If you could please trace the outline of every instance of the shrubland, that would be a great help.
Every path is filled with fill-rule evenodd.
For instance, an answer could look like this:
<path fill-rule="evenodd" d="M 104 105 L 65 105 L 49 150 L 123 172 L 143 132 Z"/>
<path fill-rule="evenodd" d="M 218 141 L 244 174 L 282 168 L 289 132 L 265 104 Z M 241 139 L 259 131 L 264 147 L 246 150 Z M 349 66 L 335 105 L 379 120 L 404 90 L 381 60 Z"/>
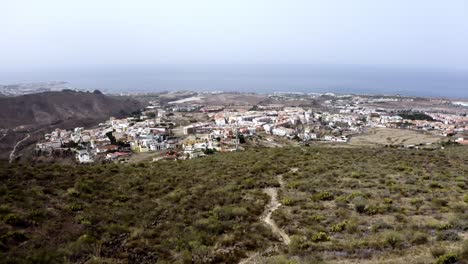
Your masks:
<path fill-rule="evenodd" d="M 213 155 L 205 158 L 183 161 L 165 161 L 122 165 L 110 164 L 83 166 L 52 164 L 0 164 L 0 262 L 11 263 L 235 263 L 253 253 L 258 253 L 258 263 L 376 262 L 381 263 L 448 263 L 461 262 L 467 259 L 468 215 L 467 191 L 468 187 L 468 149 L 464 147 L 449 147 L 443 150 L 418 150 L 374 148 L 291 147 L 271 149 L 250 149 L 246 151 Z M 273 219 L 291 238 L 290 245 L 284 245 L 259 218 L 270 198 L 262 190 L 267 187 L 277 187 L 282 206 L 273 213 Z M 276 176 L 282 174 L 285 184 L 281 188 Z"/>

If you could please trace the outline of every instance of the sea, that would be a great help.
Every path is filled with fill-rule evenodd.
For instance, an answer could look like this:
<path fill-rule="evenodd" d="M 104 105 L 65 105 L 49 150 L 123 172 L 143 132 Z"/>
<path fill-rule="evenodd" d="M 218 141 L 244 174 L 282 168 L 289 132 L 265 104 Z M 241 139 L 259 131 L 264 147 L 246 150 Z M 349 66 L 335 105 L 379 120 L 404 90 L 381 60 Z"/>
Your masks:
<path fill-rule="evenodd" d="M 0 84 L 7 84 L 56 81 L 66 81 L 74 88 L 90 90 L 98 89 L 104 92 L 121 93 L 140 93 L 188 90 L 205 92 L 216 91 L 265 93 L 285 92 L 321 93 L 330 92 L 341 94 L 375 94 L 435 97 L 441 97 L 467 100 L 468 96 L 468 71 L 421 68 L 404 68 L 380 66 L 328 65 L 195 65 L 124 65 L 51 68 L 22 69 L 0 71 Z"/>

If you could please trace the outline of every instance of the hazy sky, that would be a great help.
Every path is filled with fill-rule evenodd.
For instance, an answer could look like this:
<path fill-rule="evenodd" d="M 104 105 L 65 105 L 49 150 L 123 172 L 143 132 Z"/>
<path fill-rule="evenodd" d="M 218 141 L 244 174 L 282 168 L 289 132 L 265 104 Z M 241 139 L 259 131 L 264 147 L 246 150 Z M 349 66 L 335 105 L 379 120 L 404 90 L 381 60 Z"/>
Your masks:
<path fill-rule="evenodd" d="M 468 70 L 468 0 L 331 0 L 211 0 L 126 0 L 0 0 L 0 69 L 40 67 L 63 67 L 80 65 L 135 64 L 285 64 L 346 64 L 418 66 Z"/>

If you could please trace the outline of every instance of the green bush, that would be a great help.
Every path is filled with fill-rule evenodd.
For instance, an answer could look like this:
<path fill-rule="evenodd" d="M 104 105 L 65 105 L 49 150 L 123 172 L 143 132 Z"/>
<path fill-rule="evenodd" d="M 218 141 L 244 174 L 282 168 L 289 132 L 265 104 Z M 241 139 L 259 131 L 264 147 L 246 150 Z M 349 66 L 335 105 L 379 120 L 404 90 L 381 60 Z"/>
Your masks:
<path fill-rule="evenodd" d="M 430 248 L 431 255 L 435 258 L 437 259 L 439 257 L 447 253 L 446 249 L 442 247 L 438 246 Z"/>
<path fill-rule="evenodd" d="M 396 232 L 388 232 L 384 234 L 384 236 L 383 241 L 384 245 L 388 246 L 392 248 L 401 248 L 403 245 L 404 240 L 401 234 L 400 234 Z"/>
<path fill-rule="evenodd" d="M 439 225 L 438 224 L 437 229 L 442 230 L 447 230 L 453 228 L 453 225 L 449 223 L 443 223 Z"/>
<path fill-rule="evenodd" d="M 398 213 L 400 214 L 395 214 L 395 220 L 400 223 L 407 223 L 408 221 L 407 216 L 403 214 Z"/>
<path fill-rule="evenodd" d="M 211 218 L 203 218 L 198 220 L 193 224 L 199 229 L 208 232 L 214 233 L 218 233 L 222 232 L 223 228 L 222 224 L 219 220 L 214 217 L 209 217 Z"/>
<path fill-rule="evenodd" d="M 338 223 L 332 226 L 331 229 L 332 232 L 341 232 L 345 230 L 347 223 L 347 221 L 343 221 L 343 222 Z"/>
<path fill-rule="evenodd" d="M 393 200 L 390 198 L 384 198 L 384 203 L 387 204 L 393 204 Z"/>
<path fill-rule="evenodd" d="M 76 217 L 76 221 L 80 224 L 86 226 L 91 226 L 92 224 L 92 222 L 90 220 L 83 216 L 80 215 Z"/>
<path fill-rule="evenodd" d="M 355 191 L 353 192 L 346 197 L 346 198 L 348 202 L 352 202 L 354 199 L 358 197 L 365 198 L 367 197 L 367 195 L 359 191 Z"/>
<path fill-rule="evenodd" d="M 11 212 L 11 210 L 8 205 L 4 204 L 0 205 L 0 216 L 7 214 Z"/>
<path fill-rule="evenodd" d="M 429 238 L 427 234 L 418 232 L 420 233 L 413 234 L 415 235 L 411 238 L 411 243 L 416 245 L 420 245 L 425 244 L 429 241 Z"/>
<path fill-rule="evenodd" d="M 47 219 L 48 214 L 46 212 L 39 210 L 33 210 L 33 211 L 29 213 L 27 217 L 29 221 L 33 222 L 33 223 L 37 224 L 40 222 L 45 221 L 43 220 Z"/>
<path fill-rule="evenodd" d="M 371 227 L 371 231 L 375 233 L 380 232 L 378 231 L 389 229 L 393 229 L 393 226 L 382 220 L 377 220 Z"/>
<path fill-rule="evenodd" d="M 72 197 L 78 197 L 80 194 L 81 193 L 74 188 L 68 188 L 67 191 L 67 195 L 71 196 Z"/>
<path fill-rule="evenodd" d="M 0 236 L 0 242 L 4 243 L 5 244 L 13 243 L 14 244 L 23 242 L 29 239 L 23 231 L 10 231 Z"/>
<path fill-rule="evenodd" d="M 318 193 L 313 195 L 312 198 L 313 200 L 320 201 L 333 200 L 334 198 L 334 197 L 331 193 L 327 192 L 320 192 Z"/>
<path fill-rule="evenodd" d="M 352 200 L 356 211 L 361 214 L 366 212 L 367 201 L 362 197 L 360 196 L 357 197 Z"/>
<path fill-rule="evenodd" d="M 359 230 L 359 224 L 357 220 L 358 219 L 353 218 L 347 221 L 346 229 L 347 233 L 352 234 L 357 233 Z"/>
<path fill-rule="evenodd" d="M 316 222 L 320 222 L 326 219 L 326 217 L 322 215 L 312 215 L 310 218 L 311 221 Z"/>
<path fill-rule="evenodd" d="M 411 205 L 415 206 L 417 211 L 418 209 L 419 211 L 419 209 L 424 203 L 424 201 L 422 199 L 418 198 L 414 198 L 410 200 Z"/>
<path fill-rule="evenodd" d="M 444 231 L 441 231 L 437 233 L 436 239 L 439 241 L 459 241 L 460 239 L 460 238 L 457 232 L 448 230 Z"/>
<path fill-rule="evenodd" d="M 83 210 L 83 205 L 81 204 L 76 203 L 72 204 L 68 206 L 68 210 L 73 211 L 71 212 L 75 212 Z"/>
<path fill-rule="evenodd" d="M 306 251 L 313 246 L 311 244 L 305 237 L 297 235 L 293 235 L 292 237 L 291 235 L 291 241 L 289 245 L 289 251 L 293 254 L 300 254 Z"/>
<path fill-rule="evenodd" d="M 442 184 L 438 182 L 431 182 L 429 185 L 430 188 L 443 188 Z"/>
<path fill-rule="evenodd" d="M 467 260 L 468 260 L 468 240 L 465 240 L 462 246 L 460 253 L 460 259 Z"/>
<path fill-rule="evenodd" d="M 322 242 L 329 241 L 330 239 L 330 237 L 324 232 L 319 232 L 315 234 L 311 237 L 311 241 L 316 242 Z"/>
<path fill-rule="evenodd" d="M 28 224 L 27 221 L 20 216 L 20 215 L 12 213 L 10 213 L 3 217 L 3 221 L 7 224 L 14 226 L 20 227 L 29 225 Z"/>
<path fill-rule="evenodd" d="M 263 262 L 259 262 L 261 263 L 278 264 L 299 264 L 299 262 L 290 259 L 285 256 L 281 255 L 279 256 L 274 256 L 266 258 Z"/>
<path fill-rule="evenodd" d="M 39 250 L 39 252 L 31 254 L 27 258 L 26 257 L 27 263 L 42 264 L 60 264 L 64 262 L 64 259 L 63 252 L 52 251 L 48 250 Z"/>
<path fill-rule="evenodd" d="M 281 204 L 287 206 L 293 206 L 295 204 L 295 200 L 288 197 L 286 197 L 281 200 Z"/>
<path fill-rule="evenodd" d="M 436 198 L 432 200 L 432 202 L 435 206 L 440 207 L 444 207 L 448 205 L 448 201 L 445 199 Z"/>
<path fill-rule="evenodd" d="M 366 207 L 365 206 L 364 210 L 366 214 L 371 215 L 380 214 L 385 212 L 385 209 L 382 207 L 375 205 L 370 205 Z"/>
<path fill-rule="evenodd" d="M 229 220 L 234 219 L 240 217 L 244 217 L 248 215 L 248 213 L 247 209 L 243 207 L 233 206 L 227 206 L 223 207 L 218 207 L 214 209 L 214 213 L 222 220 Z"/>
<path fill-rule="evenodd" d="M 459 256 L 457 254 L 453 253 L 449 253 L 444 255 L 443 255 L 437 258 L 436 264 L 453 264 L 458 262 Z"/>
<path fill-rule="evenodd" d="M 453 203 L 451 206 L 454 212 L 460 213 L 462 214 L 466 212 L 467 210 L 468 212 L 468 205 L 462 202 L 455 202 L 457 203 Z"/>

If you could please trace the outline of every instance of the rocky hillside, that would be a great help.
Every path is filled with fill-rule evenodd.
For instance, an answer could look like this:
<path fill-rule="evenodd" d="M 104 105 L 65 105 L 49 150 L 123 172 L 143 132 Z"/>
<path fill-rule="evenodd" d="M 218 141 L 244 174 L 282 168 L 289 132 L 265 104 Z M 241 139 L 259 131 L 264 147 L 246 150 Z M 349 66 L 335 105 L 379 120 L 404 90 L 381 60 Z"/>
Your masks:
<path fill-rule="evenodd" d="M 8 154 L 14 147 L 17 142 L 28 137 L 18 147 L 18 151 L 32 144 L 44 134 L 58 127 L 68 129 L 78 126 L 92 126 L 107 119 L 112 116 L 117 117 L 123 117 L 143 107 L 142 103 L 127 97 L 106 96 L 98 91 L 92 92 L 79 92 L 68 90 L 57 92 L 48 92 L 12 97 L 0 97 L 0 159 L 8 158 Z"/>
<path fill-rule="evenodd" d="M 61 123 L 70 123 L 82 119 L 102 120 L 112 116 L 121 117 L 125 115 L 141 108 L 141 103 L 128 98 L 107 96 L 97 91 L 92 93 L 87 92 L 65 91 L 59 92 L 48 92 L 14 97 L 0 98 L 0 128 L 6 128 L 13 129 L 22 126 L 28 126 L 53 125 Z"/>

